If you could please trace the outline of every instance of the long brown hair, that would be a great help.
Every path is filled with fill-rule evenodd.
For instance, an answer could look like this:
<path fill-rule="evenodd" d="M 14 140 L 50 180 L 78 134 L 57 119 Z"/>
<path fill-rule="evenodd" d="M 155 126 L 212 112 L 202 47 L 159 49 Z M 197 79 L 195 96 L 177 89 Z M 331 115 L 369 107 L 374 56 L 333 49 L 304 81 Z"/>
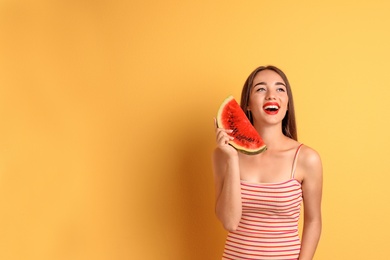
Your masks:
<path fill-rule="evenodd" d="M 288 109 L 286 114 L 282 122 L 282 131 L 284 135 L 293 139 L 296 140 L 298 139 L 297 134 L 296 122 L 294 106 L 293 98 L 291 88 L 288 80 L 284 72 L 278 68 L 269 64 L 268 66 L 261 66 L 255 69 L 248 77 L 243 87 L 241 95 L 241 107 L 253 125 L 253 119 L 250 114 L 250 111 L 248 111 L 249 99 L 253 83 L 255 77 L 260 71 L 267 70 L 271 70 L 277 73 L 282 78 L 286 85 L 287 93 L 289 101 L 288 104 Z"/>

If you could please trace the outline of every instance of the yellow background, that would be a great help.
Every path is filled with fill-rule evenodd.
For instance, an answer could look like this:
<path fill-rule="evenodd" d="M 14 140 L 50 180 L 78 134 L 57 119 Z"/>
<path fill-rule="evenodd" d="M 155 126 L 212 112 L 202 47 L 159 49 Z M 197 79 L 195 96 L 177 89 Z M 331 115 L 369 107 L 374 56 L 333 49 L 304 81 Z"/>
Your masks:
<path fill-rule="evenodd" d="M 226 233 L 214 215 L 214 196 L 210 157 L 214 144 L 213 117 L 223 99 L 232 93 L 238 99 L 246 76 L 258 65 L 273 64 L 283 69 L 288 76 L 294 92 L 300 141 L 318 150 L 322 157 L 324 167 L 323 234 L 315 259 L 384 259 L 388 258 L 389 209 L 389 134 L 390 4 L 386 1 L 248 1 L 117 1 L 101 0 L 23 1 L 1 0 L 0 8 L 0 260 L 37 259 L 41 260 L 116 259 L 220 259 Z"/>

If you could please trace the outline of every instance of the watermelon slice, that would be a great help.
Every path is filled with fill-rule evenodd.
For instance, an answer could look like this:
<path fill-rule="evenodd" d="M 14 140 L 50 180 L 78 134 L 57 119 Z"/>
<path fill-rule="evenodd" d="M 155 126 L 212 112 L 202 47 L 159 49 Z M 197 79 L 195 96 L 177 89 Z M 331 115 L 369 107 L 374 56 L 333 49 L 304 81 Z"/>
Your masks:
<path fill-rule="evenodd" d="M 233 96 L 229 96 L 221 105 L 218 111 L 217 117 L 217 121 L 218 127 L 226 129 L 230 129 L 234 131 L 230 135 L 234 137 L 234 140 L 230 141 L 229 144 L 239 151 L 245 154 L 251 155 L 258 154 L 266 150 L 266 146 L 264 142 L 243 111 Z"/>

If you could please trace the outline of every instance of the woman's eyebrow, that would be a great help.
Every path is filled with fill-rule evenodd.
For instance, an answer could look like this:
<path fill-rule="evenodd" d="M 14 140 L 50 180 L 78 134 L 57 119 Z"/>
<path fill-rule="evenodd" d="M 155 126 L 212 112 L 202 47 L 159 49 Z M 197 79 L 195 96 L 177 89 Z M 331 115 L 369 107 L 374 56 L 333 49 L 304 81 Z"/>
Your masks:
<path fill-rule="evenodd" d="M 276 82 L 275 85 L 282 85 L 286 87 L 286 85 L 282 82 Z"/>
<path fill-rule="evenodd" d="M 266 85 L 266 83 L 264 82 L 258 82 L 260 83 L 256 83 L 253 87 L 257 86 L 258 85 Z"/>
<path fill-rule="evenodd" d="M 258 85 L 266 85 L 266 83 L 264 82 L 258 82 L 260 83 L 256 83 L 253 87 L 254 87 Z M 275 85 L 281 85 L 285 87 L 287 86 L 282 82 L 276 82 Z"/>

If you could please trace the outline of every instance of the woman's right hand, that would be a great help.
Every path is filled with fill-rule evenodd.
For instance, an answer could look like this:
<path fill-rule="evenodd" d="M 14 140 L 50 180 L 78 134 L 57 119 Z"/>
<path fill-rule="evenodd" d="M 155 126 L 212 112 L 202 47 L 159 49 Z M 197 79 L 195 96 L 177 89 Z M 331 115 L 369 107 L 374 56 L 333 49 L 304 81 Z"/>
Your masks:
<path fill-rule="evenodd" d="M 214 117 L 214 123 L 216 136 L 216 140 L 217 148 L 221 151 L 228 156 L 237 156 L 238 154 L 237 150 L 232 146 L 228 144 L 231 141 L 235 138 L 229 135 L 234 130 L 228 129 L 219 128 L 217 124 L 217 121 Z"/>
<path fill-rule="evenodd" d="M 214 151 L 213 156 L 213 168 L 215 183 L 215 199 L 216 197 L 215 211 L 218 218 L 221 222 L 226 230 L 233 231 L 237 229 L 242 213 L 241 191 L 240 180 L 239 159 L 237 150 L 228 143 L 234 139 L 230 134 L 232 130 L 220 128 L 219 129 L 215 118 L 214 119 L 216 137 L 216 142 L 217 146 Z"/>

